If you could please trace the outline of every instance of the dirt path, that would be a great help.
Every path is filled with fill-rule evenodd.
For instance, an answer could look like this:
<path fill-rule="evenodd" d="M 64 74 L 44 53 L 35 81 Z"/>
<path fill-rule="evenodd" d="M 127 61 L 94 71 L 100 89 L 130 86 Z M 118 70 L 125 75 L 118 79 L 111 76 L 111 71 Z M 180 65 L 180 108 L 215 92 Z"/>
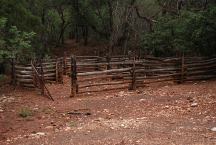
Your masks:
<path fill-rule="evenodd" d="M 69 87 L 68 78 L 65 78 L 65 85 L 50 85 L 49 87 L 55 99 L 55 103 L 41 96 L 34 91 L 19 89 L 12 91 L 9 87 L 1 89 L 0 104 L 0 144 L 29 145 L 71 145 L 76 144 L 85 145 L 102 145 L 106 144 L 111 145 L 178 145 L 216 145 L 216 132 L 210 130 L 216 126 L 216 81 L 203 82 L 178 85 L 173 84 L 148 86 L 137 91 L 131 92 L 123 90 L 112 92 L 104 92 L 93 94 L 84 94 L 75 98 L 69 98 Z M 31 110 L 32 114 L 26 118 L 20 117 L 20 111 L 24 108 Z M 75 109 L 82 114 L 73 114 Z"/>

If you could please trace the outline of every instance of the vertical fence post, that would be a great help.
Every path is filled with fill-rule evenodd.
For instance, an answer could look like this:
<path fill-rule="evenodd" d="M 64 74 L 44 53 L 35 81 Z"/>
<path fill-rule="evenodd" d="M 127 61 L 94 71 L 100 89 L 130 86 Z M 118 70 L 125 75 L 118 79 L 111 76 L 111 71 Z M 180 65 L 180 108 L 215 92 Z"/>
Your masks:
<path fill-rule="evenodd" d="M 110 70 L 111 68 L 111 64 L 110 66 L 111 58 L 109 54 L 106 58 L 108 65 L 107 66 L 107 70 Z"/>
<path fill-rule="evenodd" d="M 44 78 L 44 73 L 43 66 L 42 59 L 40 59 L 40 72 L 41 78 L 40 82 L 41 90 L 41 94 L 44 95 L 45 93 L 45 87 L 44 84 L 45 86 L 44 81 L 45 83 Z"/>
<path fill-rule="evenodd" d="M 56 72 L 55 70 L 56 74 L 56 82 L 59 82 L 59 63 L 57 58 L 56 60 L 56 68 L 55 66 Z"/>
<path fill-rule="evenodd" d="M 133 64 L 132 71 L 131 76 L 132 74 L 132 83 L 130 88 L 131 90 L 135 90 L 136 88 L 136 60 L 134 56 L 133 60 Z"/>
<path fill-rule="evenodd" d="M 64 53 L 63 60 L 63 74 L 66 75 L 67 73 L 67 62 L 66 53 Z"/>
<path fill-rule="evenodd" d="M 76 93 L 78 93 L 77 77 L 77 67 L 76 60 L 75 56 L 72 56 L 71 59 L 71 93 L 70 97 L 76 97 Z"/>
<path fill-rule="evenodd" d="M 16 75 L 15 64 L 15 60 L 13 57 L 11 63 L 12 67 L 11 65 L 12 69 L 11 67 L 11 80 L 12 78 L 11 82 L 14 87 L 16 86 Z"/>
<path fill-rule="evenodd" d="M 185 59 L 184 54 L 183 52 L 181 59 L 181 74 L 180 83 L 184 83 L 185 71 Z"/>
<path fill-rule="evenodd" d="M 99 71 L 100 70 L 99 65 L 95 65 L 95 71 Z M 96 63 L 100 63 L 100 58 L 98 58 L 100 57 L 96 58 Z"/>
<path fill-rule="evenodd" d="M 59 68 L 59 75 L 60 79 L 59 77 L 59 82 L 63 84 L 63 80 L 64 70 L 63 66 L 64 68 L 63 64 L 64 66 L 64 59 L 60 59 Z"/>
<path fill-rule="evenodd" d="M 34 65 L 35 67 L 34 62 L 35 61 L 31 60 L 32 72 L 33 86 L 34 84 L 36 90 L 37 86 L 38 88 L 37 81 L 35 72 L 33 68 Z"/>

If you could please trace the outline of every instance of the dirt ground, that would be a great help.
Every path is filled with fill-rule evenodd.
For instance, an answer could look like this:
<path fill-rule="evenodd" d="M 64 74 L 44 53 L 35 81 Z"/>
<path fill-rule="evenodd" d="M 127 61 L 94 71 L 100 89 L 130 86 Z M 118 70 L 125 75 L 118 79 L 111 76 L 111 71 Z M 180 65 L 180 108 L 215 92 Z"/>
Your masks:
<path fill-rule="evenodd" d="M 119 90 L 107 92 L 89 93 L 80 95 L 75 98 L 69 98 L 70 90 L 69 79 L 65 77 L 64 84 L 53 84 L 48 86 L 55 100 L 54 102 L 40 95 L 37 91 L 17 88 L 14 91 L 11 86 L 5 86 L 0 89 L 0 144 L 5 145 L 9 144 L 14 145 L 106 145 L 216 145 L 216 130 L 214 130 L 216 126 L 216 81 L 209 81 L 185 83 L 180 85 L 171 83 L 164 84 L 156 84 L 139 89 L 135 91 Z M 23 110 L 28 110 L 25 112 L 30 112 L 25 118 L 21 116 Z"/>

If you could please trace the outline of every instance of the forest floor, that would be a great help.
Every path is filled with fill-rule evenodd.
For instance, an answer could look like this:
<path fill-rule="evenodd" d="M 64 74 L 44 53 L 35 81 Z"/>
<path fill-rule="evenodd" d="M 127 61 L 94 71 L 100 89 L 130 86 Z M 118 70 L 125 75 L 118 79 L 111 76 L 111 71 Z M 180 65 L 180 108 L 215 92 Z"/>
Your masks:
<path fill-rule="evenodd" d="M 41 96 L 37 91 L 18 88 L 14 90 L 9 86 L 0 87 L 0 144 L 5 145 L 9 144 L 14 145 L 72 145 L 74 144 L 79 145 L 216 145 L 216 81 L 209 81 L 195 82 L 180 84 L 167 83 L 150 85 L 135 91 L 121 90 L 106 92 L 90 93 L 79 95 L 74 98 L 69 98 L 70 91 L 69 78 L 65 77 L 64 84 L 50 84 L 48 87 L 55 100 L 54 102 L 45 97 Z"/>

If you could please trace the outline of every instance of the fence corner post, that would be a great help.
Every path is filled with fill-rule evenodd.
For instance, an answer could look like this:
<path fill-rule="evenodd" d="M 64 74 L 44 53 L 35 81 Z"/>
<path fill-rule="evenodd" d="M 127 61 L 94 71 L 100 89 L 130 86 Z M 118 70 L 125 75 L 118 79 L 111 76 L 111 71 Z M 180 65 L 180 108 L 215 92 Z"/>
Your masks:
<path fill-rule="evenodd" d="M 77 67 L 76 60 L 75 56 L 71 56 L 71 92 L 70 97 L 73 98 L 71 97 L 76 97 L 76 93 L 78 93 L 77 77 Z"/>

